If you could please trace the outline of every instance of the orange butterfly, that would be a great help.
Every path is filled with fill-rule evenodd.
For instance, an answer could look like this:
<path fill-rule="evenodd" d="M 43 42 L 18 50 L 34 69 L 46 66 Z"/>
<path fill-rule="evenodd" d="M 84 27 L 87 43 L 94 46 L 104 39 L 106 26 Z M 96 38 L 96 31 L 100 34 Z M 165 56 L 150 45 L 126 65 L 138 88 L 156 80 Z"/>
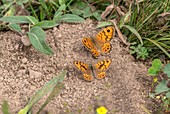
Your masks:
<path fill-rule="evenodd" d="M 102 53 L 102 55 L 108 53 L 111 49 L 111 45 L 109 41 L 112 39 L 115 33 L 115 31 L 114 27 L 109 27 L 105 28 L 99 32 L 96 36 L 97 37 L 91 38 L 83 38 L 82 41 L 83 45 L 91 52 L 94 57 L 99 57 Z"/>
<path fill-rule="evenodd" d="M 112 61 L 110 59 L 107 59 L 100 61 L 93 65 L 89 65 L 83 62 L 79 61 L 74 61 L 74 65 L 80 70 L 81 70 L 83 74 L 83 78 L 87 81 L 92 81 L 94 79 L 94 75 L 97 79 L 102 79 L 106 76 L 106 72 L 105 72 L 109 67 Z"/>

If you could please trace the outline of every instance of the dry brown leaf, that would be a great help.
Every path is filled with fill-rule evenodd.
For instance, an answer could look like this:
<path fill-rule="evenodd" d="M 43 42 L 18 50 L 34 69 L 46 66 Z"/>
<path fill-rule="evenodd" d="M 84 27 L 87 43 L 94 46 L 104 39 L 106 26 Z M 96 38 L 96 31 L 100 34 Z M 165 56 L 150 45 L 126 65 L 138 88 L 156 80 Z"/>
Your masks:
<path fill-rule="evenodd" d="M 107 6 L 105 10 L 101 15 L 101 17 L 103 20 L 107 18 L 105 17 L 112 11 L 114 7 L 114 3 L 110 4 L 112 5 Z"/>
<path fill-rule="evenodd" d="M 122 34 L 116 23 L 116 22 L 115 18 L 114 20 L 110 20 L 114 25 L 115 28 L 117 32 L 119 37 L 123 43 L 129 46 L 131 44 L 127 43 Z"/>
<path fill-rule="evenodd" d="M 170 14 L 170 12 L 165 12 L 163 13 L 158 15 L 158 17 L 162 17 L 169 16 Z"/>

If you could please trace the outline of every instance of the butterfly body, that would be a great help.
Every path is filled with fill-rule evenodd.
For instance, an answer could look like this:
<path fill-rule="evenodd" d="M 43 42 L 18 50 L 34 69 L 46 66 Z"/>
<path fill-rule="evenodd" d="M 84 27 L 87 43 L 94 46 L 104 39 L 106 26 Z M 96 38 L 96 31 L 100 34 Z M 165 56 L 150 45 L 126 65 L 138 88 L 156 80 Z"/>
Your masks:
<path fill-rule="evenodd" d="M 83 74 L 83 78 L 87 81 L 92 81 L 94 79 L 94 75 L 97 79 L 102 79 L 106 76 L 106 72 L 105 72 L 109 67 L 111 63 L 111 60 L 110 59 L 106 59 L 101 61 L 100 61 L 93 65 L 89 65 L 83 62 L 79 61 L 74 61 L 75 66 L 80 70 L 81 70 Z"/>
<path fill-rule="evenodd" d="M 112 39 L 115 32 L 115 29 L 112 27 L 108 27 L 102 30 L 93 38 L 83 38 L 82 41 L 83 45 L 91 52 L 94 57 L 99 57 L 101 55 L 108 53 L 111 49 L 111 45 L 109 41 Z"/>

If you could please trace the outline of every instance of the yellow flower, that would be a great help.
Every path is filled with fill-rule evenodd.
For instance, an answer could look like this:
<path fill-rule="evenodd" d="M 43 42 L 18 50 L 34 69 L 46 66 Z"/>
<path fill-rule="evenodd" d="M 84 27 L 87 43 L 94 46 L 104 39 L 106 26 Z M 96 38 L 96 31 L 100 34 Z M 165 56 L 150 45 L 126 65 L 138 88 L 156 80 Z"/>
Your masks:
<path fill-rule="evenodd" d="M 155 76 L 153 80 L 154 82 L 155 84 L 158 80 L 157 76 L 156 78 Z"/>
<path fill-rule="evenodd" d="M 96 111 L 97 111 L 97 114 L 105 114 L 109 111 L 105 108 L 107 107 L 101 106 L 99 107 L 98 107 Z"/>

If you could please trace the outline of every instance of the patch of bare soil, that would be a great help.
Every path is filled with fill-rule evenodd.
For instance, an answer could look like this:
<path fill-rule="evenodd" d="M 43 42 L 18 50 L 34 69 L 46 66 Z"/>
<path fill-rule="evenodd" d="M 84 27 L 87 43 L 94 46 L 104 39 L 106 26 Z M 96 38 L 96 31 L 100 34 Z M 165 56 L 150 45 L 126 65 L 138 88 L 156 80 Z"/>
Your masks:
<path fill-rule="evenodd" d="M 49 103 L 45 109 L 54 114 L 62 114 L 67 113 L 70 111 L 75 113 L 73 114 L 94 114 L 94 108 L 99 101 L 101 105 L 104 105 L 108 108 L 109 112 L 108 114 L 146 114 L 142 108 L 143 107 L 147 107 L 148 103 L 147 102 L 146 95 L 143 91 L 145 87 L 141 82 L 136 80 L 142 78 L 147 78 L 147 71 L 146 66 L 139 62 L 135 62 L 134 58 L 129 54 L 129 50 L 123 46 L 120 42 L 119 38 L 115 38 L 111 41 L 112 49 L 110 53 L 97 59 L 92 58 L 91 54 L 84 48 L 81 42 L 82 37 L 92 37 L 96 35 L 99 30 L 95 29 L 95 24 L 91 20 L 87 20 L 87 21 L 81 24 L 61 24 L 59 28 L 55 28 L 46 31 L 47 35 L 47 42 L 52 48 L 54 52 L 54 56 L 48 56 L 44 55 L 37 51 L 32 47 L 23 52 L 16 50 L 17 41 L 20 37 L 20 36 L 10 31 L 6 32 L 0 32 L 0 101 L 1 105 L 4 99 L 8 101 L 10 106 L 10 109 L 13 114 L 18 112 L 22 108 L 26 105 L 27 102 L 30 97 L 56 74 L 60 72 L 65 69 L 68 70 L 68 75 L 64 81 L 66 87 L 60 95 L 56 97 L 53 101 Z M 73 60 L 80 60 L 89 63 L 95 63 L 104 58 L 109 58 L 113 61 L 110 67 L 107 71 L 107 75 L 105 79 L 99 80 L 95 79 L 95 80 L 91 82 L 87 82 L 81 79 L 82 74 L 73 64 Z M 40 105 L 36 104 L 34 110 L 38 109 Z M 37 103 L 42 103 L 45 99 L 43 99 Z"/>

